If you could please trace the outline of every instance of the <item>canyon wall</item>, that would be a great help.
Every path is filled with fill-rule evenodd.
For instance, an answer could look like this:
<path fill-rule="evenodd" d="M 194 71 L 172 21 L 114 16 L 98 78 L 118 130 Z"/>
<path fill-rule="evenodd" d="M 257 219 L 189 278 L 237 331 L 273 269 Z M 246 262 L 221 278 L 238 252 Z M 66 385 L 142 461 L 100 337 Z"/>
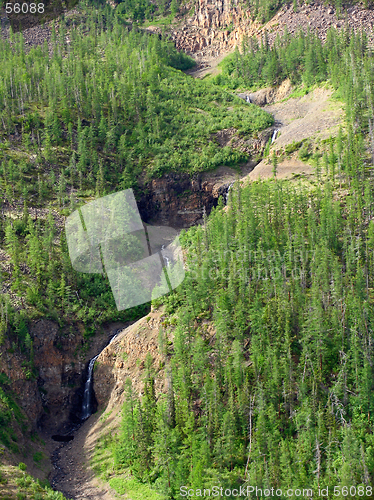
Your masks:
<path fill-rule="evenodd" d="M 167 225 L 177 229 L 186 228 L 202 223 L 204 211 L 208 215 L 213 207 L 217 205 L 220 195 L 224 198 L 229 186 L 237 179 L 246 176 L 256 165 L 260 161 L 264 149 L 275 128 L 273 126 L 259 132 L 253 137 L 239 137 L 236 128 L 222 129 L 211 138 L 222 147 L 228 146 L 246 153 L 249 159 L 245 164 L 233 168 L 222 166 L 213 171 L 192 175 L 172 172 L 143 185 L 136 196 L 142 218 L 145 222 L 157 225 Z"/>
<path fill-rule="evenodd" d="M 353 31 L 364 30 L 368 36 L 369 44 L 374 46 L 374 10 L 364 9 L 359 5 L 343 6 L 339 12 L 333 7 L 320 1 L 311 0 L 307 3 L 300 3 L 295 11 L 292 1 L 283 5 L 270 21 L 261 25 L 253 16 L 249 4 L 238 0 L 198 0 L 186 4 L 182 8 L 178 19 L 179 23 L 170 29 L 169 33 L 177 48 L 193 56 L 199 63 L 200 68 L 210 64 L 217 57 L 222 57 L 237 47 L 241 50 L 242 42 L 250 37 L 254 36 L 260 41 L 267 31 L 269 44 L 273 43 L 278 35 L 282 35 L 286 30 L 293 35 L 302 29 L 305 33 L 309 30 L 315 31 L 318 37 L 325 40 L 329 28 L 333 27 L 341 30 L 348 26 Z"/>
<path fill-rule="evenodd" d="M 173 30 L 171 36 L 175 41 L 177 48 L 191 54 L 203 56 L 216 56 L 232 49 L 241 42 L 248 31 L 248 27 L 252 25 L 251 14 L 249 9 L 244 3 L 237 0 L 199 0 L 194 4 L 187 4 L 185 9 L 190 11 L 194 10 L 193 15 L 186 18 L 182 29 Z"/>
<path fill-rule="evenodd" d="M 159 348 L 159 337 L 165 317 L 162 309 L 154 311 L 122 331 L 111 344 L 102 351 L 97 359 L 94 374 L 94 388 L 99 410 L 118 410 L 124 401 L 125 395 L 125 383 L 128 378 L 131 382 L 135 396 L 143 393 L 146 360 L 148 355 L 151 362 L 151 369 L 155 376 L 155 387 L 156 393 L 165 392 L 166 383 L 164 366 L 166 360 Z"/>
<path fill-rule="evenodd" d="M 72 422 L 79 419 L 81 399 L 88 361 L 102 349 L 117 330 L 124 327 L 125 323 L 113 323 L 106 325 L 90 340 L 85 339 L 83 325 L 72 325 L 61 328 L 56 322 L 46 319 L 32 322 L 29 328 L 30 334 L 33 340 L 34 374 L 26 369 L 28 356 L 19 352 L 8 336 L 1 348 L 0 363 L 0 370 L 11 380 L 10 389 L 17 398 L 17 402 L 23 410 L 27 418 L 29 431 L 39 430 L 45 435 L 67 431 Z"/>

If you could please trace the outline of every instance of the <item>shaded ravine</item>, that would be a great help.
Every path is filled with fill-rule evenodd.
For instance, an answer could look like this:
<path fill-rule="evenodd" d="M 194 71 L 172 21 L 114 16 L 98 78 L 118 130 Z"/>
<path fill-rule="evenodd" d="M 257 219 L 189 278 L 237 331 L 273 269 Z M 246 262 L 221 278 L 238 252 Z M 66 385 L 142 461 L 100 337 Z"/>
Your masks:
<path fill-rule="evenodd" d="M 66 434 L 53 434 L 52 439 L 59 442 L 56 448 L 52 444 L 51 461 L 53 469 L 50 475 L 50 483 L 53 489 L 62 493 L 68 500 L 94 500 L 98 499 L 109 500 L 115 500 L 115 494 L 107 483 L 103 484 L 96 476 L 90 465 L 90 452 L 87 448 L 87 443 L 93 440 L 93 429 L 101 415 L 96 412 L 97 404 L 94 391 L 95 373 L 95 362 L 100 355 L 116 338 L 123 329 L 123 327 L 115 332 L 108 343 L 88 361 L 85 380 L 82 386 L 81 403 L 72 416 L 71 421 L 73 425 Z M 223 197 L 224 202 L 227 203 L 228 193 L 234 182 L 232 178 L 220 184 L 217 195 Z"/>
<path fill-rule="evenodd" d="M 94 392 L 95 362 L 103 350 L 115 340 L 121 329 L 114 334 L 106 346 L 89 361 L 87 368 L 87 374 L 84 386 L 81 408 L 76 416 L 79 421 L 68 434 L 52 437 L 57 441 L 62 442 L 52 451 L 51 460 L 54 469 L 50 480 L 52 488 L 63 493 L 70 500 L 94 500 L 98 499 L 111 500 L 117 498 L 107 484 L 100 483 L 90 466 L 86 446 L 87 440 L 92 440 L 92 429 L 100 417 L 99 413 L 94 413 L 97 407 Z M 153 188 L 158 197 L 161 191 L 167 193 L 170 197 L 170 191 L 176 191 L 174 198 L 179 200 L 177 193 L 179 187 L 188 188 L 192 185 L 198 185 L 196 193 L 192 192 L 192 208 L 181 214 L 178 205 L 169 208 L 165 208 L 158 213 L 153 213 L 151 207 L 158 205 L 148 192 L 147 203 L 143 200 L 138 201 L 144 219 L 160 218 L 161 225 L 166 223 L 180 227 L 190 227 L 202 222 L 203 208 L 207 208 L 206 213 L 209 213 L 211 208 L 217 205 L 218 199 L 221 195 L 226 206 L 229 202 L 230 190 L 234 186 L 236 178 L 244 177 L 244 172 L 239 176 L 230 169 L 222 167 L 223 172 L 214 177 L 214 172 L 207 175 L 198 180 L 169 176 Z M 171 213 L 170 208 L 175 212 L 175 221 Z M 176 223 L 183 220 L 183 223 Z M 271 135 L 275 131 L 271 130 Z"/>
<path fill-rule="evenodd" d="M 96 420 L 99 415 L 93 415 L 94 407 L 93 403 L 94 397 L 93 382 L 94 384 L 94 369 L 95 361 L 103 350 L 114 341 L 122 329 L 119 329 L 103 349 L 89 361 L 82 403 L 80 418 L 81 422 L 75 426 L 70 432 L 64 435 L 56 435 L 52 436 L 52 440 L 63 442 L 52 452 L 51 459 L 53 467 L 52 478 L 50 482 L 53 489 L 61 492 L 70 500 L 94 500 L 98 499 L 111 500 L 116 498 L 109 487 L 100 485 L 86 458 L 84 450 L 84 445 L 91 426 L 94 423 L 89 420 Z"/>
<path fill-rule="evenodd" d="M 72 500 L 115 500 L 118 498 L 108 484 L 103 484 L 96 476 L 90 465 L 87 453 L 87 441 L 94 439 L 92 436 L 92 428 L 100 417 L 100 413 L 95 413 L 82 424 L 75 432 L 75 436 L 73 441 L 60 445 L 53 453 L 51 458 L 55 470 L 55 474 L 51 483 L 52 489 L 62 492 L 67 499 Z"/>

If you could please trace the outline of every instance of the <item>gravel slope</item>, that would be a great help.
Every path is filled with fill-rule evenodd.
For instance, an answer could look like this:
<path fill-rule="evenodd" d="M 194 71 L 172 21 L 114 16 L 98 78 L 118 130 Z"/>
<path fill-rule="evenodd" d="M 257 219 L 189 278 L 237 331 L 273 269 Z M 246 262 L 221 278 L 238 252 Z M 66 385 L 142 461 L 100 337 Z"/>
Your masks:
<path fill-rule="evenodd" d="M 106 484 L 101 483 L 95 476 L 89 462 L 94 450 L 95 443 L 97 438 L 96 429 L 100 414 L 96 413 L 89 418 L 74 434 L 74 440 L 59 446 L 52 455 L 52 461 L 54 468 L 53 477 L 51 481 L 52 488 L 62 492 L 69 500 L 116 500 L 117 497 L 114 491 Z"/>

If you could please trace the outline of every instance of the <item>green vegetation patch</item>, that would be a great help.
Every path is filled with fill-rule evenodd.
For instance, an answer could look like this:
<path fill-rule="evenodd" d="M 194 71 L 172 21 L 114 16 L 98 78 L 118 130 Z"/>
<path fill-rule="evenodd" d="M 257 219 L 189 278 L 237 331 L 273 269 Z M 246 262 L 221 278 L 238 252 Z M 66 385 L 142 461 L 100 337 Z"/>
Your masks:
<path fill-rule="evenodd" d="M 17 436 L 12 425 L 15 422 L 22 423 L 24 419 L 24 416 L 20 408 L 15 401 L 14 395 L 12 393 L 9 388 L 9 380 L 4 373 L 0 373 L 0 442 L 13 452 L 18 453 L 19 449 L 17 443 Z"/>
<path fill-rule="evenodd" d="M 89 338 L 102 322 L 134 319 L 147 312 L 147 305 L 128 311 L 118 312 L 106 277 L 75 272 L 71 267 L 61 215 L 67 216 L 81 204 L 114 191 L 131 187 L 138 193 L 146 182 L 170 172 L 183 172 L 191 175 L 225 165 L 236 167 L 248 159 L 248 154 L 230 147 L 221 147 L 214 136 L 217 131 L 233 127 L 240 135 L 250 135 L 274 123 L 272 116 L 254 105 L 249 105 L 219 87 L 192 78 L 180 71 L 193 65 L 192 59 L 176 50 L 171 42 L 134 29 L 130 31 L 115 15 L 112 8 L 104 5 L 98 9 L 82 4 L 75 15 L 76 27 L 69 16 L 60 22 L 59 31 L 52 30 L 50 52 L 46 46 L 27 49 L 20 34 L 12 36 L 10 40 L 0 40 L 0 135 L 5 140 L 0 146 L 0 190 L 6 203 L 16 208 L 0 218 L 0 243 L 10 263 L 0 269 L 0 277 L 12 293 L 0 299 L 0 343 L 5 334 L 12 337 L 12 349 L 18 348 L 29 359 L 23 368 L 26 378 L 32 380 L 37 376 L 33 363 L 33 346 L 28 329 L 30 319 L 49 318 L 61 324 L 79 322 L 84 324 L 85 338 Z M 31 216 L 29 206 L 45 209 L 37 216 Z M 13 81 L 23 82 L 15 87 Z"/>
<path fill-rule="evenodd" d="M 160 494 L 153 490 L 146 484 L 140 482 L 134 478 L 130 479 L 123 479 L 119 477 L 115 477 L 109 481 L 109 485 L 114 489 L 121 495 L 127 495 L 133 500 L 165 500 L 165 496 Z"/>
<path fill-rule="evenodd" d="M 194 79 L 179 71 L 195 64 L 191 58 L 177 51 L 171 43 L 157 36 L 138 32 L 120 24 L 109 7 L 103 9 L 106 15 L 104 24 L 101 10 L 90 9 L 87 5 L 84 10 L 85 16 L 77 28 L 72 28 L 68 20 L 60 23 L 59 32 L 52 32 L 52 54 L 45 48 L 37 47 L 27 51 L 21 36 L 15 36 L 12 44 L 7 40 L 0 40 L 0 63 L 3 69 L 0 78 L 0 133 L 5 138 L 13 137 L 11 147 L 2 147 L 0 153 L 0 185 L 8 201 L 21 198 L 26 199 L 30 205 L 44 205 L 48 202 L 57 202 L 62 211 L 71 206 L 73 196 L 90 197 L 123 187 L 135 186 L 140 178 L 148 180 L 171 171 L 193 173 L 210 170 L 222 165 L 235 165 L 248 159 L 246 153 L 227 147 L 222 149 L 211 135 L 221 129 L 233 127 L 243 134 L 251 134 L 272 124 L 274 119 L 263 110 L 245 104 L 239 99 L 209 83 Z M 25 92 L 12 85 L 13 80 L 24 82 Z M 65 42 L 68 28 L 70 43 Z"/>
<path fill-rule="evenodd" d="M 368 39 L 365 32 L 355 34 L 331 28 L 327 32 L 326 43 L 322 43 L 315 32 L 311 31 L 306 34 L 301 30 L 293 36 L 286 30 L 281 36 L 277 36 L 274 44 L 270 45 L 266 37 L 259 43 L 255 36 L 242 45 L 242 51 L 237 50 L 225 58 L 220 64 L 222 72 L 210 80 L 216 84 L 231 89 L 242 88 L 255 90 L 269 86 L 277 86 L 286 79 L 290 79 L 291 83 L 297 87 L 289 97 L 301 97 L 309 93 L 315 85 L 321 86 L 328 79 L 336 90 L 335 98 L 341 100 L 347 98 L 348 87 L 351 81 L 349 74 L 348 53 L 354 52 L 365 66 L 364 60 L 371 57 L 368 50 Z"/>
<path fill-rule="evenodd" d="M 374 484 L 374 429 L 371 415 L 374 410 L 373 368 L 369 362 L 374 352 L 369 343 L 374 326 L 373 278 L 374 274 L 374 224 L 366 217 L 374 208 L 371 178 L 361 179 L 361 171 L 349 171 L 348 146 L 343 154 L 341 137 L 330 143 L 330 151 L 323 163 L 325 180 L 323 185 L 319 173 L 315 187 L 275 180 L 253 183 L 242 188 L 236 183 L 230 191 L 229 211 L 224 211 L 222 203 L 209 217 L 205 226 L 192 228 L 180 236 L 186 251 L 188 271 L 184 282 L 172 296 L 160 299 L 177 319 L 173 326 L 165 325 L 166 333 L 174 337 L 172 350 L 164 352 L 173 389 L 155 398 L 155 373 L 146 365 L 143 396 L 139 399 L 128 380 L 126 385 L 122 424 L 119 435 L 111 444 L 115 474 L 129 469 L 137 481 L 149 485 L 170 500 L 176 497 L 182 485 L 204 489 L 218 484 L 224 488 L 241 488 L 248 474 L 258 486 L 285 489 L 291 485 L 317 487 L 331 484 L 330 464 L 334 463 L 333 482 L 343 487 L 348 477 L 354 477 L 357 485 Z M 342 177 L 337 175 L 337 166 L 342 161 L 351 186 L 346 204 L 342 204 L 338 189 Z M 119 491 L 127 492 L 132 483 L 122 479 L 111 479 L 111 485 L 123 485 Z M 316 440 L 324 451 L 317 458 L 315 454 Z M 345 364 L 341 362 L 342 351 L 347 356 Z M 360 257 L 356 253 L 358 240 L 361 248 Z M 316 462 L 320 466 L 318 478 L 315 473 Z"/>

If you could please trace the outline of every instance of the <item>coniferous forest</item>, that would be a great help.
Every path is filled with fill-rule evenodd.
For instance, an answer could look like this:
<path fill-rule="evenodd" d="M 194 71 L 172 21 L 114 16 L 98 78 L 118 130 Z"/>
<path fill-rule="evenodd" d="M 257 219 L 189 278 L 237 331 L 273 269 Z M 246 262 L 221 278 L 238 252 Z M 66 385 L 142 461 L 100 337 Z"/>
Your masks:
<path fill-rule="evenodd" d="M 0 192 L 1 196 L 0 247 L 8 265 L 1 268 L 0 347 L 10 340 L 12 352 L 25 357 L 24 369 L 28 379 L 38 379 L 30 323 L 44 317 L 64 327 L 81 323 L 88 343 L 103 322 L 135 320 L 149 313 L 150 303 L 127 311 L 117 311 L 106 276 L 78 273 L 72 269 L 63 226 L 64 218 L 90 200 L 131 187 L 137 196 L 146 183 L 176 171 L 193 176 L 225 166 L 237 169 L 249 159 L 248 154 L 231 146 L 222 147 L 213 138 L 217 131 L 234 128 L 242 139 L 256 136 L 275 122 L 271 114 L 237 97 L 238 90 L 278 86 L 286 79 L 303 92 L 322 85 L 333 89 L 335 99 L 343 102 L 345 116 L 337 135 L 316 143 L 300 143 L 300 156 L 314 166 L 312 179 L 278 180 L 275 158 L 273 179 L 236 183 L 200 225 L 182 231 L 180 238 L 185 259 L 186 279 L 174 292 L 153 302 L 152 307 L 163 310 L 164 320 L 158 334 L 158 346 L 167 379 L 167 392 L 155 392 L 156 369 L 150 356 L 144 366 L 144 390 L 140 397 L 129 379 L 123 388 L 124 400 L 118 431 L 96 445 L 106 456 L 98 470 L 121 495 L 130 481 L 134 482 L 140 493 L 129 498 L 181 499 L 181 487 L 210 491 L 215 485 L 230 489 L 251 486 L 280 492 L 277 498 L 298 498 L 297 490 L 312 489 L 304 498 L 318 497 L 318 490 L 329 487 L 329 498 L 373 498 L 374 478 L 374 55 L 365 33 L 330 28 L 325 44 L 312 32 L 284 33 L 271 46 L 266 39 L 249 39 L 223 61 L 220 74 L 199 81 L 184 72 L 194 66 L 193 58 L 177 51 L 166 35 L 151 35 L 141 30 L 141 21 L 179 9 L 179 4 L 124 1 L 114 10 L 108 5 L 83 2 L 74 16 L 66 16 L 52 29 L 51 44 L 28 48 L 20 32 L 0 39 Z M 0 372 L 0 441 L 9 451 L 20 453 L 12 425 L 25 419 L 6 375 Z M 281 5 L 256 0 L 254 13 L 267 19 Z M 37 488 L 28 498 L 44 498 Z M 50 490 L 45 498 L 61 498 Z M 257 498 L 253 492 L 243 498 Z"/>
<path fill-rule="evenodd" d="M 374 241 L 371 137 L 373 58 L 364 35 L 330 31 L 325 46 L 313 34 L 291 37 L 287 34 L 272 47 L 251 41 L 242 53 L 236 52 L 225 64 L 223 73 L 214 78 L 214 83 L 235 88 L 244 84 L 253 87 L 279 83 L 287 78 L 307 86 L 328 81 L 344 101 L 346 109 L 346 129 L 314 151 L 315 181 L 312 187 L 278 180 L 258 182 L 242 187 L 237 183 L 231 191 L 227 211 L 221 203 L 202 227 L 192 228 L 182 236 L 187 255 L 188 275 L 180 289 L 164 301 L 168 315 L 161 341 L 172 389 L 163 397 L 156 398 L 152 370 L 147 368 L 144 396 L 139 401 L 128 384 L 120 438 L 112 446 L 116 467 L 129 468 L 140 481 L 148 482 L 167 498 L 179 498 L 181 484 L 207 490 L 218 484 L 230 489 L 250 484 L 264 489 L 311 488 L 337 487 L 336 498 L 371 496 L 374 470 L 372 408 L 373 404 L 372 339 L 373 326 L 372 277 Z M 361 486 L 360 490 L 349 490 L 351 485 Z M 172 345 L 166 341 L 173 334 Z M 214 333 L 207 326 L 213 323 Z"/>
<path fill-rule="evenodd" d="M 21 34 L 16 34 L 12 40 L 1 40 L 1 101 L 2 145 L 0 171 L 3 200 L 9 206 L 17 207 L 18 216 L 14 220 L 3 216 L 1 220 L 1 236 L 12 261 L 11 273 L 3 276 L 3 281 L 9 278 L 11 292 L 31 306 L 30 315 L 46 314 L 55 319 L 62 315 L 92 324 L 100 314 L 102 321 L 115 318 L 115 305 L 107 285 L 99 276 L 78 275 L 71 268 L 64 231 L 57 227 L 53 209 L 66 216 L 87 200 L 130 187 L 139 191 L 139 180 L 151 179 L 173 171 L 194 174 L 224 165 L 234 166 L 246 160 L 248 156 L 242 151 L 220 146 L 210 138 L 213 133 L 224 128 L 235 127 L 245 136 L 272 125 L 273 117 L 256 106 L 247 106 L 236 96 L 199 81 L 192 81 L 178 70 L 190 67 L 194 62 L 182 53 L 177 53 L 170 42 L 138 32 L 134 32 L 121 25 L 108 8 L 103 13 L 87 6 L 74 26 L 67 20 L 71 42 L 67 44 L 64 24 L 57 35 L 53 30 L 51 54 L 47 45 L 26 51 Z M 48 216 L 41 218 L 29 217 L 29 206 L 47 210 Z M 19 315 L 9 312 L 2 320 L 20 322 Z M 80 298 L 71 291 L 81 289 Z M 81 308 L 82 301 L 86 302 L 87 308 Z"/>

